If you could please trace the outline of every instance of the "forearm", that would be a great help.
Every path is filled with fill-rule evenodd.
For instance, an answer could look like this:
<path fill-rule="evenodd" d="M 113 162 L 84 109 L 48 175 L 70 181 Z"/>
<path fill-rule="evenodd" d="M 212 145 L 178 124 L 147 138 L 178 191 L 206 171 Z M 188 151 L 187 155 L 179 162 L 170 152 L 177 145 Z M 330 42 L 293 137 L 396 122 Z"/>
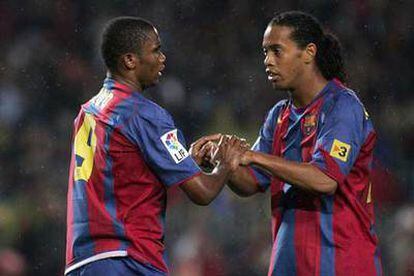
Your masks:
<path fill-rule="evenodd" d="M 213 200 L 214 200 L 228 180 L 230 172 L 229 168 L 223 164 L 219 164 L 221 165 L 216 166 L 211 173 L 203 173 L 196 177 L 182 184 L 181 187 L 186 193 L 191 200 L 195 203 L 199 205 L 207 205 Z"/>
<path fill-rule="evenodd" d="M 335 192 L 337 185 L 336 181 L 331 178 L 314 166 L 308 163 L 289 161 L 279 157 L 258 152 L 249 152 L 250 163 L 254 164 L 267 171 L 273 175 L 288 183 L 313 192 L 331 194 Z"/>
<path fill-rule="evenodd" d="M 240 196 L 245 197 L 250 196 L 256 193 L 259 189 L 259 188 L 255 180 L 251 174 L 248 168 L 243 166 L 239 166 L 239 167 L 236 171 L 232 173 L 228 182 L 228 186 L 229 186 L 231 190 Z"/>
<path fill-rule="evenodd" d="M 211 173 L 201 175 L 203 176 L 205 185 L 204 184 L 205 193 L 204 193 L 207 201 L 210 202 L 218 195 L 226 183 L 229 179 L 230 175 L 230 169 L 226 166 L 225 166 L 221 164 L 217 166 L 216 166 Z"/>

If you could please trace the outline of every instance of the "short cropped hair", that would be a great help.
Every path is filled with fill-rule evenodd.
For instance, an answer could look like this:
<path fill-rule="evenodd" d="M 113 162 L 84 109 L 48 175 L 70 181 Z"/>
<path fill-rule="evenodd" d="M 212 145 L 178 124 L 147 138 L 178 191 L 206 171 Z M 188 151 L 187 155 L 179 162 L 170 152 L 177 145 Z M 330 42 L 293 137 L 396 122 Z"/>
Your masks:
<path fill-rule="evenodd" d="M 140 54 L 142 46 L 148 38 L 148 34 L 154 30 L 153 24 L 141 18 L 135 17 L 116 17 L 109 21 L 105 27 L 102 33 L 101 50 L 101 54 L 105 64 L 110 71 L 117 71 L 117 64 L 119 59 L 123 54 L 130 53 Z"/>

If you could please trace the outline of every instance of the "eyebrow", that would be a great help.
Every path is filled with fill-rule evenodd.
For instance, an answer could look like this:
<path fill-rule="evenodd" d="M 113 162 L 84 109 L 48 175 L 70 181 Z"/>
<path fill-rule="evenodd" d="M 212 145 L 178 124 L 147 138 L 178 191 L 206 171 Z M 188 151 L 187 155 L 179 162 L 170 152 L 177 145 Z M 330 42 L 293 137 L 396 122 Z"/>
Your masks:
<path fill-rule="evenodd" d="M 271 44 L 269 45 L 265 45 L 261 47 L 264 49 L 270 49 L 272 50 L 279 49 L 283 48 L 281 44 Z"/>

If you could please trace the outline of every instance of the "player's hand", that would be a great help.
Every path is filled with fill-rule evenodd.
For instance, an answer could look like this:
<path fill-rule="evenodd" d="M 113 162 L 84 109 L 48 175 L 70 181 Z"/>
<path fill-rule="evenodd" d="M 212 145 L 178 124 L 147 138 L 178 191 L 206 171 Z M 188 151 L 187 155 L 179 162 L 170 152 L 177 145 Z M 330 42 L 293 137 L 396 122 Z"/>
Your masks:
<path fill-rule="evenodd" d="M 210 163 L 215 164 L 217 164 L 218 161 L 222 159 L 222 151 L 220 151 L 218 146 L 216 143 L 215 146 L 214 145 L 213 150 L 212 155 L 210 159 Z M 244 138 L 240 138 L 234 135 L 230 135 L 226 134 L 227 135 L 224 135 L 228 140 L 232 138 L 239 141 L 240 145 L 240 147 L 247 150 L 251 147 L 249 143 Z"/>
<path fill-rule="evenodd" d="M 246 150 L 246 151 L 241 157 L 240 161 L 240 165 L 245 166 L 249 165 L 252 161 L 250 160 L 252 160 L 252 156 L 254 153 L 254 152 L 250 150 Z"/>
<path fill-rule="evenodd" d="M 248 148 L 245 143 L 246 142 L 236 136 L 231 136 L 225 135 L 227 136 L 222 136 L 219 142 L 218 147 L 213 157 L 213 160 L 216 161 L 216 160 L 221 164 L 229 168 L 232 173 L 239 167 L 242 155 L 248 150 Z"/>
<path fill-rule="evenodd" d="M 199 139 L 193 143 L 191 145 L 189 152 L 190 153 L 192 157 L 199 166 L 204 165 L 210 161 L 212 156 L 212 153 L 216 150 L 217 144 L 217 143 L 223 135 L 219 133 L 211 135 L 205 136 L 204 136 Z"/>

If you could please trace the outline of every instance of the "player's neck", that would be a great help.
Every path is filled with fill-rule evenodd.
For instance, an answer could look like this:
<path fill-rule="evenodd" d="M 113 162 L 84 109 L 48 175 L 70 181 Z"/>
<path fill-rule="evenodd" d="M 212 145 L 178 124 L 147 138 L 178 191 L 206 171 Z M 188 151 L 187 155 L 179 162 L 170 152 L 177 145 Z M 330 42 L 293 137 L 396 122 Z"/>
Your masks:
<path fill-rule="evenodd" d="M 305 107 L 310 104 L 313 100 L 326 85 L 328 82 L 319 72 L 315 73 L 311 73 L 303 75 L 300 82 L 295 89 L 291 91 L 293 103 L 296 107 L 301 108 Z"/>
<path fill-rule="evenodd" d="M 107 77 L 114 79 L 116 81 L 129 87 L 134 91 L 139 91 L 140 93 L 143 89 L 141 84 L 136 79 L 126 76 L 123 75 L 116 72 L 109 72 L 108 70 L 107 75 Z"/>

